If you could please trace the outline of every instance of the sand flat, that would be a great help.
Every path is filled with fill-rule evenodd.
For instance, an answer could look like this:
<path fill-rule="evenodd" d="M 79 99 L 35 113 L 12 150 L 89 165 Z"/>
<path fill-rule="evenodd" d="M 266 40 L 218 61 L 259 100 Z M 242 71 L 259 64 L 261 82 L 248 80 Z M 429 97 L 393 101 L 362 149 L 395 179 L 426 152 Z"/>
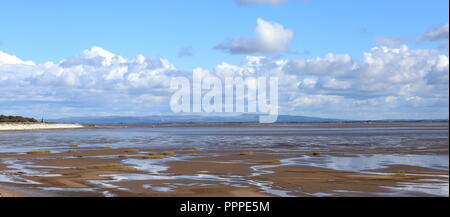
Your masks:
<path fill-rule="evenodd" d="M 0 197 L 22 197 L 27 196 L 27 195 L 12 191 L 8 190 L 0 189 Z"/>
<path fill-rule="evenodd" d="M 289 165 L 284 159 L 291 159 L 293 155 L 302 156 L 309 153 L 292 151 L 284 152 L 262 152 L 255 149 L 253 155 L 247 156 L 239 155 L 244 150 L 212 151 L 187 151 L 183 149 L 170 148 L 164 149 L 141 149 L 141 153 L 136 154 L 125 157 L 118 157 L 119 153 L 124 153 L 127 149 L 103 149 L 99 147 L 95 150 L 80 150 L 76 153 L 47 153 L 31 155 L 12 154 L 0 154 L 2 160 L 15 159 L 17 164 L 27 167 L 22 174 L 19 170 L 11 174 L 11 165 L 3 164 L 0 168 L 2 174 L 14 178 L 24 178 L 40 184 L 21 184 L 25 188 L 35 188 L 37 192 L 42 191 L 47 195 L 62 196 L 102 196 L 102 192 L 107 192 L 115 196 L 185 196 L 189 197 L 204 196 L 230 196 L 234 197 L 249 196 L 377 196 L 392 193 L 387 187 L 395 188 L 403 183 L 420 184 L 431 184 L 448 180 L 448 171 L 422 167 L 418 174 L 417 168 L 399 165 L 380 171 L 380 174 L 368 174 L 363 172 L 335 170 L 318 166 L 304 165 Z M 148 159 L 141 157 L 146 153 L 160 153 L 172 150 L 174 155 L 166 156 L 162 159 Z M 2 196 L 23 196 L 25 195 L 8 190 L 1 190 Z M 409 196 L 431 196 L 425 193 L 415 192 Z M 29 175 L 29 170 L 33 170 L 35 175 Z M 317 161 L 323 157 L 315 157 Z M 402 174 L 395 173 L 402 170 Z M 420 176 L 426 172 L 427 176 Z"/>
<path fill-rule="evenodd" d="M 376 129 L 361 124 L 352 123 L 330 128 L 329 124 L 316 124 L 304 130 L 291 125 L 285 129 L 269 127 L 204 128 L 149 128 L 141 127 L 121 129 L 81 130 L 52 130 L 45 133 L 36 133 L 28 131 L 10 133 L 0 132 L 0 189 L 6 189 L 2 196 L 15 196 L 14 191 L 25 192 L 33 196 L 130 196 L 161 197 L 182 196 L 192 197 L 201 196 L 276 196 L 280 197 L 295 196 L 319 197 L 324 196 L 448 196 L 448 123 L 438 123 L 428 128 L 429 124 L 385 123 L 386 129 L 379 123 Z M 50 150 L 51 152 L 30 152 L 30 150 Z M 392 127 L 403 126 L 401 131 Z M 336 133 L 335 127 L 344 134 Z"/>

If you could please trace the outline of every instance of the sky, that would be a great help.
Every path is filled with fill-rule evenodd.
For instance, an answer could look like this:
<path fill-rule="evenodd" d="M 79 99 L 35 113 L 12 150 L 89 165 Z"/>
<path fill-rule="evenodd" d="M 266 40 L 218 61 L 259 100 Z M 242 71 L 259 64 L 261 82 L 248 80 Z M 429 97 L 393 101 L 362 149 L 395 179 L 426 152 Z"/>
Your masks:
<path fill-rule="evenodd" d="M 140 116 L 155 114 L 169 114 L 170 78 L 177 75 L 189 75 L 195 70 L 218 76 L 243 76 L 267 75 L 280 77 L 279 108 L 281 114 L 352 119 L 409 119 L 448 118 L 448 28 L 448 0 L 419 1 L 355 0 L 191 0 L 119 1 L 46 0 L 34 1 L 17 0 L 0 2 L 0 101 L 0 114 L 41 117 L 43 113 L 49 117 L 125 115 Z"/>

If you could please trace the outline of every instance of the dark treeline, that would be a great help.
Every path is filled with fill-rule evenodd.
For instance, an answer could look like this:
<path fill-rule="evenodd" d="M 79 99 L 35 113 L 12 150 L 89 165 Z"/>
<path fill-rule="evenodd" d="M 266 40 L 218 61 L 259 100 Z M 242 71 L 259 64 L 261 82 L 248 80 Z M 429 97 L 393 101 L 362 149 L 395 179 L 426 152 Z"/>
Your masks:
<path fill-rule="evenodd" d="M 0 115 L 0 123 L 3 122 L 38 122 L 37 120 L 33 118 L 29 118 L 18 116 L 8 116 Z"/>

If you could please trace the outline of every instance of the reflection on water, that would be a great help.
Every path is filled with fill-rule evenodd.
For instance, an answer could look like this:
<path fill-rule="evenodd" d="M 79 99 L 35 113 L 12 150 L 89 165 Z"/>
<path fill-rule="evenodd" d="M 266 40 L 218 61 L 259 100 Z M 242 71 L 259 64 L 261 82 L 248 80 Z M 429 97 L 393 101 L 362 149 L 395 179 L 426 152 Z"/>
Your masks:
<path fill-rule="evenodd" d="M 170 167 L 165 165 L 166 162 L 170 162 L 183 160 L 193 158 L 193 156 L 169 156 L 162 159 L 154 159 L 150 160 L 146 159 L 136 159 L 134 158 L 122 160 L 122 163 L 127 164 L 125 165 L 130 166 L 138 170 L 148 172 L 154 174 L 159 174 L 157 173 L 170 169 L 168 168 Z"/>
<path fill-rule="evenodd" d="M 393 192 L 421 192 L 426 194 L 447 197 L 449 196 L 449 182 L 426 183 L 409 183 L 403 182 L 405 183 L 400 183 L 396 186 L 387 186 L 384 188 L 390 189 L 395 191 Z"/>
<path fill-rule="evenodd" d="M 172 187 L 168 187 L 156 186 L 148 184 L 146 184 L 142 186 L 145 188 L 150 189 L 154 190 L 152 191 L 166 192 L 170 192 L 174 191 L 174 188 Z"/>
<path fill-rule="evenodd" d="M 345 171 L 350 171 L 368 174 L 387 175 L 391 174 L 386 173 L 367 171 L 370 170 L 382 169 L 394 165 L 402 165 L 415 166 L 435 169 L 448 170 L 449 166 L 449 155 L 398 155 L 380 154 L 378 155 L 358 155 L 354 157 L 339 157 L 331 156 L 315 157 L 305 156 L 298 158 L 290 158 L 281 160 L 281 165 L 265 165 L 264 168 L 268 168 L 280 166 L 305 165 L 306 166 L 320 167 L 329 169 Z M 407 196 L 411 193 L 419 192 L 432 195 L 443 196 L 449 196 L 449 175 L 432 175 L 435 177 L 441 177 L 444 179 L 435 180 L 421 179 L 421 181 L 433 182 L 431 183 L 401 183 L 396 186 L 386 186 L 385 188 L 399 192 L 404 196 Z M 430 175 L 416 174 L 406 174 L 404 175 L 419 176 L 428 176 Z M 351 193 L 349 192 L 336 190 L 335 193 Z M 314 196 L 332 196 L 330 195 L 317 195 L 311 194 Z M 398 194 L 393 195 L 400 196 Z"/>
<path fill-rule="evenodd" d="M 78 144 L 80 148 L 96 147 L 106 145 L 115 148 L 121 148 L 134 147 L 138 148 L 183 147 L 193 145 L 206 149 L 265 148 L 305 150 L 309 151 L 319 149 L 338 148 L 343 149 L 350 148 L 354 150 L 367 150 L 385 148 L 394 148 L 400 151 L 406 149 L 424 150 L 432 146 L 438 147 L 448 145 L 448 127 L 444 125 L 440 127 L 427 127 L 413 125 L 408 127 L 384 128 L 314 128 L 240 127 L 233 128 L 229 127 L 219 128 L 220 127 L 150 128 L 88 129 L 64 130 L 51 130 L 4 132 L 0 132 L 0 152 L 24 152 L 37 149 L 50 149 L 55 152 L 68 150 L 70 144 Z"/>
<path fill-rule="evenodd" d="M 376 155 L 357 155 L 353 157 L 347 157 L 325 156 L 318 157 L 302 156 L 304 157 L 286 159 L 282 161 L 285 165 L 303 165 L 321 167 L 336 170 L 359 172 L 369 170 L 373 170 L 385 168 L 391 165 L 405 165 L 437 169 L 444 169 L 448 170 L 449 166 L 449 155 L 401 155 L 381 154 Z"/>
<path fill-rule="evenodd" d="M 248 179 L 244 176 L 223 176 L 207 174 L 178 175 L 158 174 L 159 175 L 146 174 L 109 174 L 101 176 L 110 178 L 110 180 L 93 180 L 89 182 L 93 183 L 97 185 L 101 185 L 108 188 L 113 188 L 121 190 L 128 190 L 125 188 L 119 187 L 112 183 L 119 183 L 125 181 L 132 181 L 155 180 L 179 180 L 200 181 L 204 181 L 217 182 L 217 184 L 221 184 L 226 185 L 237 187 L 246 187 L 250 184 L 258 187 L 264 192 L 275 195 L 285 197 L 291 196 L 288 191 L 279 189 L 273 186 L 273 183 L 268 181 L 259 181 Z M 161 191 L 161 188 L 155 187 L 150 187 L 153 185 L 143 185 L 144 188 L 148 188 L 152 189 L 156 191 Z M 177 184 L 171 184 L 170 190 L 173 190 Z"/>
<path fill-rule="evenodd" d="M 79 191 L 92 192 L 96 190 L 93 188 L 67 188 L 51 187 L 41 187 L 41 189 L 48 191 L 68 191 L 79 192 Z"/>
<path fill-rule="evenodd" d="M 10 159 L 8 160 L 0 160 L 0 164 L 1 163 L 6 165 L 6 170 L 3 170 L 0 174 L 0 182 L 4 182 L 20 184 L 41 184 L 26 178 L 25 177 L 35 176 L 38 177 L 47 177 L 62 176 L 59 174 L 51 174 L 46 171 L 46 169 L 63 169 L 69 167 L 56 167 L 48 166 L 34 165 L 29 162 L 24 161 L 15 159 Z"/>

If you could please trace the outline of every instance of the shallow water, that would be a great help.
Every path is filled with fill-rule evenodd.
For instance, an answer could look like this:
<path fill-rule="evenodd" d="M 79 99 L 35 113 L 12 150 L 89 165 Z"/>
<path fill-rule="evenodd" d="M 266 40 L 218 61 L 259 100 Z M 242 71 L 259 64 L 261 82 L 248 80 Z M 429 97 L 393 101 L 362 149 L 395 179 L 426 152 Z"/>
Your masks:
<path fill-rule="evenodd" d="M 80 148 L 87 147 L 110 146 L 114 148 L 133 147 L 142 148 L 179 147 L 193 145 L 206 149 L 262 148 L 308 150 L 333 148 L 342 149 L 348 148 L 366 150 L 378 148 L 395 148 L 399 150 L 413 148 L 419 150 L 425 150 L 433 146 L 439 147 L 443 145 L 448 145 L 448 124 L 428 125 L 411 124 L 404 127 L 365 128 L 319 128 L 315 125 L 311 127 L 304 126 L 300 127 L 187 127 L 162 128 L 144 127 L 119 128 L 115 129 L 86 129 L 64 130 L 48 130 L 0 132 L 0 152 L 24 152 L 39 149 L 51 149 L 56 152 L 69 149 L 68 144 L 78 144 Z"/>
<path fill-rule="evenodd" d="M 369 170 L 373 170 L 385 168 L 391 165 L 404 165 L 422 167 L 441 170 L 448 170 L 449 166 L 449 155 L 403 155 L 393 154 L 363 155 L 359 154 L 351 157 L 331 156 L 323 156 L 317 157 L 305 156 L 297 158 L 290 158 L 281 161 L 286 165 L 302 165 L 327 168 L 329 169 L 345 171 L 360 172 Z"/>
<path fill-rule="evenodd" d="M 225 185 L 240 187 L 256 186 L 264 192 L 280 196 L 290 196 L 294 193 L 308 194 L 312 196 L 335 196 L 341 194 L 357 194 L 361 193 L 336 189 L 333 193 L 317 192 L 313 193 L 295 192 L 277 187 L 276 183 L 257 181 L 252 177 L 273 173 L 272 168 L 280 166 L 299 165 L 319 167 L 337 170 L 368 173 L 372 170 L 382 169 L 394 165 L 407 165 L 447 171 L 449 167 L 448 144 L 448 124 L 429 124 L 411 123 L 404 126 L 338 128 L 325 127 L 315 124 L 310 126 L 306 124 L 299 127 L 167 127 L 158 128 L 142 127 L 111 129 L 42 130 L 30 131 L 0 132 L 0 152 L 17 152 L 24 153 L 31 150 L 50 149 L 54 152 L 65 152 L 71 148 L 69 144 L 77 144 L 79 149 L 103 146 L 111 146 L 115 148 L 182 148 L 193 144 L 203 150 L 263 149 L 268 148 L 278 151 L 318 151 L 325 154 L 318 156 L 298 156 L 281 159 L 281 165 L 257 165 L 250 167 L 253 171 L 251 175 L 246 177 L 229 175 L 225 176 L 207 174 L 207 170 L 199 174 L 180 175 L 176 176 L 164 173 L 170 168 L 165 163 L 193 158 L 196 156 L 173 156 L 158 160 L 134 159 L 125 159 L 121 162 L 147 174 L 117 174 L 107 175 L 111 180 L 94 180 L 90 182 L 100 187 L 97 189 L 65 189 L 69 191 L 83 191 L 100 190 L 104 196 L 115 196 L 110 192 L 101 188 L 127 190 L 118 186 L 118 182 L 137 180 L 183 180 L 198 181 L 198 185 L 208 185 L 200 181 L 212 181 Z M 51 176 L 59 174 L 50 174 L 45 171 L 54 167 L 44 167 L 12 159 L 0 161 L 7 169 L 6 173 L 0 173 L 0 182 L 11 183 L 36 184 L 26 178 L 28 176 Z M 448 176 L 435 183 L 402 183 L 397 186 L 385 187 L 394 192 L 393 195 L 408 195 L 417 192 L 440 196 L 448 196 Z M 146 185 L 142 188 L 163 192 L 177 191 L 175 187 L 184 185 L 180 183 L 170 185 Z M 59 188 L 44 188 L 49 191 L 64 191 Z M 105 159 L 111 156 L 97 156 Z M 20 177 L 14 174 L 20 172 Z"/>
<path fill-rule="evenodd" d="M 398 155 L 380 154 L 378 155 L 359 155 L 352 157 L 339 157 L 331 156 L 315 157 L 305 156 L 298 158 L 290 158 L 281 160 L 281 165 L 266 165 L 261 168 L 269 169 L 275 167 L 282 166 L 301 165 L 325 168 L 334 170 L 358 172 L 365 174 L 392 175 L 389 173 L 376 172 L 368 171 L 386 168 L 392 165 L 404 165 L 421 167 L 448 171 L 449 165 L 449 155 Z M 435 180 L 422 179 L 422 181 L 430 181 L 434 183 L 401 183 L 396 186 L 385 186 L 385 188 L 395 191 L 398 194 L 393 194 L 390 196 L 408 196 L 418 192 L 430 195 L 449 197 L 449 175 L 432 175 L 443 179 Z M 311 196 L 333 196 L 334 194 L 327 195 L 327 193 L 315 193 Z M 355 195 L 362 192 L 354 192 L 335 190 L 336 193 L 353 193 Z M 404 175 L 421 176 L 427 176 L 429 175 L 415 174 L 406 174 Z"/>

